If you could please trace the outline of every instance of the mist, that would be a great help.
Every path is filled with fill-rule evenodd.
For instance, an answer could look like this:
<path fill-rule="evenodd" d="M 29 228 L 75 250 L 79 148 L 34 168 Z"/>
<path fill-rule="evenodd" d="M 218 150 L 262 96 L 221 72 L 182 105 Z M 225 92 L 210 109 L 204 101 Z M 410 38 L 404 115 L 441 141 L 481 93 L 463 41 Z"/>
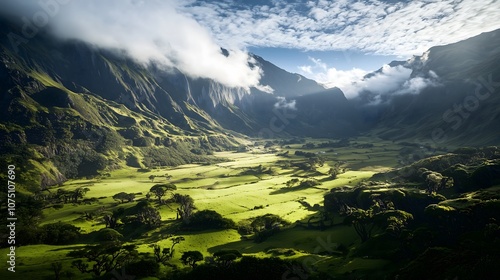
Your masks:
<path fill-rule="evenodd" d="M 350 71 L 341 71 L 331 67 L 326 74 L 318 75 L 319 79 L 327 79 L 332 82 L 326 83 L 329 87 L 336 87 L 340 88 L 348 99 L 353 99 L 362 98 L 365 100 L 370 100 L 370 104 L 374 105 L 378 104 L 384 100 L 389 100 L 391 96 L 406 94 L 418 94 L 424 89 L 431 86 L 435 86 L 439 85 L 439 77 L 432 71 L 425 77 L 416 76 L 412 78 L 412 69 L 400 65 L 392 67 L 388 65 L 384 65 L 380 70 L 369 75 L 366 72 L 359 69 L 354 69 Z"/>
<path fill-rule="evenodd" d="M 285 97 L 281 97 L 279 96 L 277 97 L 277 101 L 274 105 L 274 108 L 277 109 L 284 109 L 297 110 L 296 105 L 296 100 L 287 101 Z"/>
<path fill-rule="evenodd" d="M 168 68 L 176 68 L 194 78 L 209 78 L 230 87 L 239 87 L 247 89 L 251 87 L 258 87 L 261 74 L 261 69 L 257 66 L 249 66 L 253 61 L 246 51 L 236 46 L 220 46 L 215 41 L 209 31 L 188 15 L 181 12 L 181 1 L 141 1 L 129 0 L 85 1 L 53 0 L 29 1 L 5 0 L 2 4 L 1 13 L 17 18 L 22 22 L 30 22 L 36 25 L 36 20 L 43 20 L 42 13 L 48 20 L 42 27 L 53 35 L 61 39 L 72 40 L 79 40 L 100 48 L 116 51 L 125 55 L 146 66 L 151 63 L 160 64 Z M 226 48 L 230 54 L 223 55 L 221 47 Z"/>

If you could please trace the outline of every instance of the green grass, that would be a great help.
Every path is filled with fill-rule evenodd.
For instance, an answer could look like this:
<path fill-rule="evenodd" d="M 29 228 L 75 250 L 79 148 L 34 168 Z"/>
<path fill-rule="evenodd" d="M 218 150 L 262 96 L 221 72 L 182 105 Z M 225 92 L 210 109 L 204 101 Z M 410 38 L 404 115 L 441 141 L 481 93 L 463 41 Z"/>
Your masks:
<path fill-rule="evenodd" d="M 312 205 L 317 204 L 322 205 L 324 194 L 333 188 L 349 185 L 354 185 L 369 178 L 376 173 L 396 166 L 399 146 L 391 142 L 377 140 L 372 148 L 361 148 L 349 147 L 333 149 L 300 149 L 301 145 L 293 145 L 280 151 L 289 150 L 291 155 L 288 159 L 268 152 L 260 147 L 246 153 L 224 152 L 214 154 L 228 161 L 213 165 L 204 165 L 194 164 L 154 169 L 148 172 L 139 172 L 138 169 L 128 167 L 110 172 L 110 176 L 102 179 L 68 181 L 61 187 L 65 190 L 73 190 L 79 187 L 87 187 L 91 190 L 86 194 L 86 198 L 99 198 L 98 202 L 89 205 L 79 204 L 75 205 L 67 204 L 61 209 L 48 208 L 44 210 L 44 217 L 42 224 L 62 221 L 81 227 L 84 233 L 90 233 L 105 227 L 98 221 L 87 221 L 82 218 L 83 211 L 92 212 L 102 207 L 110 211 L 120 206 L 126 208 L 134 206 L 134 202 L 120 204 L 112 199 L 113 195 L 120 192 L 136 193 L 136 200 L 143 199 L 151 187 L 157 183 L 170 182 L 177 186 L 177 193 L 190 195 L 194 199 L 197 210 L 212 209 L 226 217 L 238 222 L 269 213 L 275 214 L 291 222 L 305 220 L 317 212 L 309 210 L 298 201 L 303 200 Z M 305 229 L 298 226 L 283 230 L 261 243 L 256 243 L 250 240 L 242 240 L 240 234 L 234 229 L 218 231 L 188 232 L 174 232 L 186 239 L 175 247 L 176 253 L 173 263 L 182 266 L 178 259 L 183 251 L 198 250 L 207 256 L 221 249 L 236 249 L 245 254 L 268 257 L 278 254 L 282 250 L 294 249 L 295 254 L 288 258 L 314 257 L 320 267 L 324 262 L 326 271 L 331 269 L 327 264 L 333 262 L 341 265 L 335 269 L 336 275 L 356 269 L 362 270 L 385 265 L 381 260 L 354 259 L 349 263 L 326 256 L 316 255 L 320 251 L 325 251 L 323 240 L 333 244 L 353 245 L 358 243 L 358 237 L 353 228 L 338 225 L 323 231 Z M 74 245 L 64 246 L 31 245 L 19 248 L 19 274 L 31 279 L 51 276 L 50 263 L 61 259 L 68 270 L 70 260 L 65 256 Z M 172 204 L 159 207 L 163 223 L 162 227 L 152 230 L 136 229 L 134 242 L 141 252 L 152 252 L 151 244 L 155 243 L 170 247 L 170 240 L 166 239 L 167 235 L 173 233 L 170 226 L 175 219 L 177 205 Z M 276 162 L 280 160 L 300 161 L 305 159 L 294 155 L 295 150 L 320 153 L 326 160 L 325 165 L 318 168 L 315 175 L 291 167 L 281 168 Z M 273 193 L 284 187 L 287 181 L 298 176 L 313 178 L 321 182 L 317 187 L 293 191 Z M 273 168 L 275 175 L 242 175 L 243 171 L 259 165 Z M 326 174 L 331 164 L 337 161 L 344 161 L 342 166 L 348 170 L 333 180 Z M 359 138 L 356 143 L 373 143 L 373 139 Z M 307 140 L 317 144 L 327 140 Z M 153 183 L 149 178 L 150 174 L 157 176 Z M 173 177 L 168 181 L 164 176 L 168 174 Z M 257 205 L 264 208 L 254 210 Z M 57 191 L 57 187 L 50 190 Z"/>

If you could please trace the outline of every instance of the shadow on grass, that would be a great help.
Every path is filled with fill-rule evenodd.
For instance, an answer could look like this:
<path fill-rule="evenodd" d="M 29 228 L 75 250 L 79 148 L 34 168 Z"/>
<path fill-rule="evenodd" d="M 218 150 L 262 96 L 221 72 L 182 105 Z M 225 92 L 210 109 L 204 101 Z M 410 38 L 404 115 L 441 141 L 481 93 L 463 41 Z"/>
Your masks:
<path fill-rule="evenodd" d="M 331 226 L 326 226 L 323 230 L 317 229 L 308 229 L 301 226 L 293 225 L 288 228 L 279 231 L 268 237 L 265 241 L 257 243 L 250 239 L 237 241 L 232 242 L 207 248 L 207 251 L 212 254 L 223 249 L 234 249 L 239 251 L 244 254 L 248 254 L 265 253 L 273 249 L 284 248 L 292 248 L 297 251 L 301 251 L 305 253 L 315 253 L 318 249 L 327 250 L 322 246 L 335 246 L 335 250 L 339 244 L 345 244 L 351 246 L 358 238 L 353 229 L 347 226 L 340 224 L 335 224 Z"/>
<path fill-rule="evenodd" d="M 280 189 L 270 192 L 270 195 L 273 195 L 286 193 L 290 192 L 299 191 L 312 188 L 320 190 L 328 190 L 325 188 L 315 187 L 307 187 L 297 186 L 295 187 L 284 187 Z"/>
<path fill-rule="evenodd" d="M 87 246 L 89 244 L 82 244 L 78 246 L 76 245 L 67 247 L 59 248 L 48 250 L 49 251 L 54 252 L 63 251 L 72 250 L 76 250 L 81 249 Z"/>

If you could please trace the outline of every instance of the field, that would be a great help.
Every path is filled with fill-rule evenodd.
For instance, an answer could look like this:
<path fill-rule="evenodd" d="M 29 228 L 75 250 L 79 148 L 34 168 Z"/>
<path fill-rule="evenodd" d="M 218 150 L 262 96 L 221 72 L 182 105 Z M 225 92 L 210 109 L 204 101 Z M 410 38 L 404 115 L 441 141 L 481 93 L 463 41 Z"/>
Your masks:
<path fill-rule="evenodd" d="M 135 201 L 144 199 L 152 186 L 161 183 L 174 183 L 177 187 L 175 193 L 186 194 L 193 198 L 197 211 L 208 209 L 214 210 L 238 224 L 268 213 L 277 215 L 293 224 L 260 243 L 244 239 L 235 229 L 186 232 L 172 226 L 176 219 L 175 203 L 158 206 L 163 226 L 149 231 L 126 229 L 123 235 L 131 242 L 137 245 L 139 252 L 152 253 L 151 244 L 159 244 L 163 247 L 170 247 L 169 235 L 182 236 L 186 239 L 175 247 L 176 255 L 172 261 L 174 265 L 182 266 L 179 257 L 183 251 L 198 250 L 206 257 L 222 249 L 236 249 L 245 255 L 264 257 L 276 256 L 291 259 L 312 261 L 320 267 L 325 257 L 317 252 L 327 250 L 328 244 L 342 244 L 354 246 L 360 242 L 353 228 L 340 224 L 322 231 L 317 229 L 307 229 L 292 223 L 299 221 L 304 223 L 318 211 L 304 205 L 323 205 L 323 197 L 330 189 L 347 185 L 353 186 L 378 172 L 398 166 L 398 153 L 402 146 L 391 142 L 361 136 L 348 146 L 336 148 L 316 148 L 328 140 L 310 139 L 306 142 L 316 144 L 315 148 L 304 148 L 303 144 L 275 145 L 266 148 L 262 145 L 252 145 L 247 152 L 219 152 L 214 155 L 227 160 L 213 165 L 192 164 L 174 167 L 162 167 L 151 170 L 141 170 L 128 167 L 113 171 L 106 177 L 68 181 L 59 188 L 68 191 L 81 187 L 89 188 L 84 198 L 96 198 L 97 202 L 86 204 L 66 204 L 61 209 L 45 208 L 42 225 L 60 221 L 80 227 L 84 236 L 80 240 L 90 240 L 91 233 L 106 227 L 104 223 L 94 220 L 87 220 L 81 217 L 86 212 L 96 211 L 101 208 L 112 210 L 119 207 L 131 208 L 136 202 L 119 203 L 111 197 L 119 192 L 136 193 Z M 37 245 L 21 246 L 17 251 L 16 275 L 24 279 L 51 279 L 51 262 L 62 262 L 64 271 L 74 271 L 74 279 L 88 279 L 90 275 L 83 275 L 71 266 L 71 258 L 66 256 L 71 250 L 84 246 L 85 241 L 80 244 L 62 245 Z M 384 266 L 386 261 L 373 259 L 354 258 L 349 262 L 345 262 L 340 258 L 328 261 L 336 264 L 336 273 L 341 274 L 356 270 L 361 271 L 368 267 Z M 301 170 L 287 163 L 304 161 L 304 157 L 295 155 L 296 151 L 315 153 L 326 160 L 318 166 L 314 172 Z M 322 184 L 311 188 L 284 190 L 286 182 L 295 179 L 314 179 Z M 338 175 L 337 179 L 331 179 L 327 172 L 338 161 L 345 172 Z M 259 166 L 274 170 L 268 174 L 251 174 L 245 171 Z M 1 248 L 0 253 L 5 255 L 8 251 Z M 151 174 L 155 176 L 154 181 L 150 179 Z M 51 192 L 58 191 L 56 186 Z"/>

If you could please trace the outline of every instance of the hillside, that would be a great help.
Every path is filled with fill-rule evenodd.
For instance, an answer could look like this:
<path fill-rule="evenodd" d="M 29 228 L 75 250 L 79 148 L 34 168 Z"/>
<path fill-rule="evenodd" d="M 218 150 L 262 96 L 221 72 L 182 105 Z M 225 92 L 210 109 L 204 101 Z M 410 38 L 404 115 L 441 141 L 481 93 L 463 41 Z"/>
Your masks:
<path fill-rule="evenodd" d="M 380 96 L 382 102 L 375 105 L 369 104 L 376 94 L 368 90 L 362 93 L 355 103 L 363 109 L 365 118 L 371 123 L 379 135 L 385 138 L 399 140 L 405 139 L 435 146 L 460 145 L 469 145 L 478 146 L 499 144 L 500 138 L 496 131 L 500 124 L 500 114 L 497 109 L 500 102 L 500 96 L 498 92 L 498 77 L 500 77 L 500 30 L 496 30 L 459 42 L 443 46 L 432 47 L 421 56 L 416 56 L 406 61 L 395 61 L 388 65 L 392 68 L 403 67 L 412 71 L 408 79 L 401 82 L 402 87 L 407 86 L 421 89 L 416 93 L 399 94 L 400 88 Z M 365 79 L 381 73 L 382 69 L 368 75 Z"/>
<path fill-rule="evenodd" d="M 26 188 L 31 190 L 61 183 L 67 178 L 97 175 L 100 170 L 111 170 L 125 164 L 131 166 L 144 168 L 159 165 L 175 165 L 194 162 L 210 161 L 210 154 L 217 151 L 234 148 L 246 141 L 241 133 L 252 136 L 265 135 L 272 138 L 286 134 L 313 135 L 333 135 L 321 133 L 321 125 L 311 132 L 308 124 L 289 126 L 289 121 L 281 116 L 293 113 L 296 108 L 279 107 L 278 104 L 296 103 L 300 108 L 309 106 L 307 99 L 296 99 L 303 95 L 325 91 L 323 87 L 311 80 L 287 72 L 256 56 L 255 61 L 263 70 L 263 84 L 275 90 L 272 95 L 254 88 L 249 91 L 242 88 L 230 88 L 214 81 L 200 78 L 192 78 L 175 69 L 165 69 L 159 65 L 142 65 L 111 51 L 101 50 L 77 41 L 61 41 L 43 33 L 31 39 L 28 43 L 13 47 L 10 43 L 8 33 L 20 31 L 16 25 L 2 19 L 1 26 L 0 75 L 1 93 L 0 135 L 3 162 L 14 162 L 26 167 Z M 347 101 L 341 92 L 333 94 L 340 97 L 332 100 L 327 92 L 318 96 L 331 106 L 342 108 Z M 335 136 L 340 137 L 355 134 L 357 129 L 351 129 L 347 132 L 335 127 Z M 317 122 L 301 111 L 301 119 Z M 352 113 L 346 111 L 344 118 Z M 343 126 L 352 126 L 344 121 Z"/>

